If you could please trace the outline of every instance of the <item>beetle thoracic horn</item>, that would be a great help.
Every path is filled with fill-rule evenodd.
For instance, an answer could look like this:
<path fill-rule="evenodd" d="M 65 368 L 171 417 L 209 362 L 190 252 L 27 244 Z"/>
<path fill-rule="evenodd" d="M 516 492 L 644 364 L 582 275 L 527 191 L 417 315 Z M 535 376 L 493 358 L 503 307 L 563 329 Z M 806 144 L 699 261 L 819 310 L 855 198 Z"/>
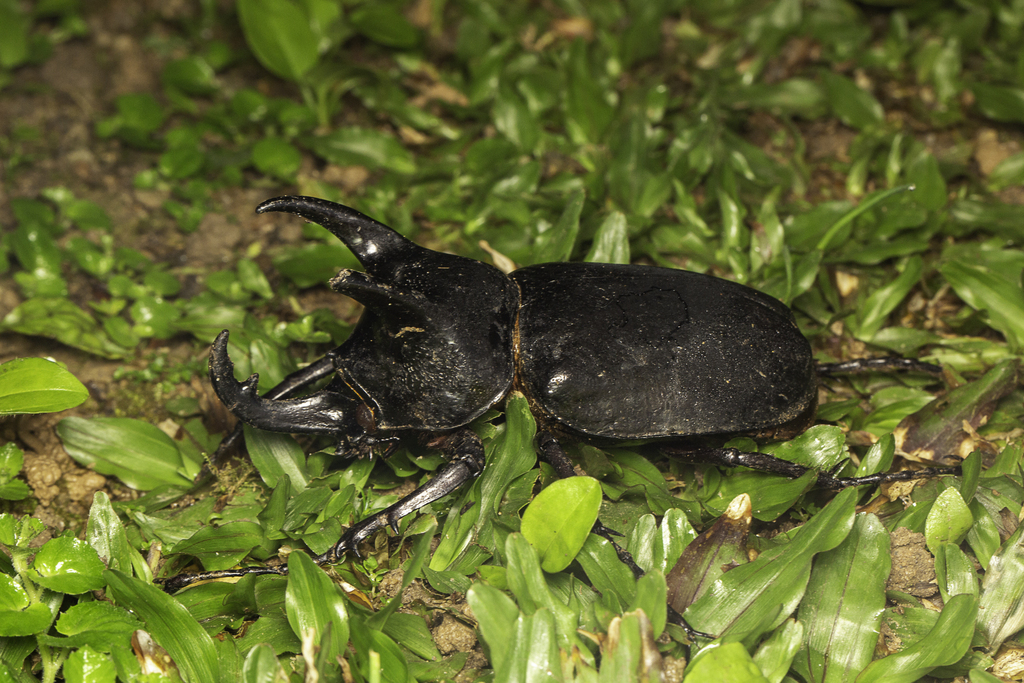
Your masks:
<path fill-rule="evenodd" d="M 345 243 L 368 272 L 373 273 L 379 263 L 394 262 L 396 253 L 401 251 L 433 253 L 408 240 L 390 228 L 351 208 L 321 199 L 302 196 L 286 196 L 269 199 L 256 207 L 256 213 L 283 212 L 294 214 L 321 225 Z"/>
<path fill-rule="evenodd" d="M 337 393 L 323 390 L 303 398 L 283 400 L 269 400 L 261 398 L 257 393 L 258 375 L 253 375 L 244 382 L 237 381 L 233 374 L 233 365 L 227 353 L 228 334 L 226 330 L 219 334 L 213 345 L 209 363 L 211 380 L 215 391 L 220 399 L 229 410 L 242 421 L 257 428 L 279 431 L 276 425 L 289 424 L 289 431 L 297 433 L 342 434 L 345 423 L 354 421 L 355 399 Z"/>

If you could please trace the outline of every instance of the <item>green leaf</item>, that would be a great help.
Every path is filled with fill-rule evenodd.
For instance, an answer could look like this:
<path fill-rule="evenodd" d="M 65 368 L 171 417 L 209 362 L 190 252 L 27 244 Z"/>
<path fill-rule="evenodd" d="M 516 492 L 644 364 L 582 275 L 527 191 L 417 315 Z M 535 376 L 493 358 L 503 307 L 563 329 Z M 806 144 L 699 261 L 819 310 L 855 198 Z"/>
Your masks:
<path fill-rule="evenodd" d="M 952 597 L 944 606 L 935 625 L 928 634 L 912 646 L 871 663 L 857 678 L 857 683 L 913 683 L 937 666 L 945 666 L 958 661 L 968 651 L 974 631 L 974 622 L 979 609 L 976 596 L 963 594 Z"/>
<path fill-rule="evenodd" d="M 59 537 L 47 542 L 36 555 L 31 567 L 34 571 L 33 578 L 39 584 L 56 592 L 71 594 L 79 594 L 98 589 L 104 585 L 103 573 L 106 568 L 93 548 L 85 542 L 75 538 Z"/>
<path fill-rule="evenodd" d="M 719 681 L 733 683 L 769 683 L 758 666 L 741 643 L 734 642 L 716 643 L 701 650 L 687 666 L 684 683 L 702 683 L 712 681 Z"/>
<path fill-rule="evenodd" d="M 588 262 L 628 264 L 630 259 L 630 250 L 626 217 L 623 213 L 616 211 L 609 214 L 599 226 L 591 248 L 584 260 Z"/>
<path fill-rule="evenodd" d="M 467 593 L 467 600 L 478 622 L 482 639 L 488 646 L 492 668 L 496 671 L 506 670 L 508 657 L 512 649 L 514 635 L 519 611 L 514 602 L 503 592 L 484 583 L 475 582 Z"/>
<path fill-rule="evenodd" d="M 907 262 L 901 274 L 889 284 L 873 292 L 858 309 L 854 334 L 860 339 L 870 342 L 886 322 L 890 313 L 897 308 L 919 282 L 923 272 L 923 260 L 918 256 L 913 256 Z"/>
<path fill-rule="evenodd" d="M 163 484 L 186 488 L 192 483 L 180 473 L 182 463 L 180 454 L 173 440 L 154 425 L 130 418 L 66 418 L 57 425 L 57 431 L 69 455 L 81 465 L 106 475 L 115 475 L 131 488 L 149 490 Z"/>
<path fill-rule="evenodd" d="M 252 152 L 252 162 L 260 172 L 282 180 L 290 180 L 294 178 L 302 162 L 302 156 L 299 150 L 284 139 L 277 137 L 264 137 L 254 145 Z"/>
<path fill-rule="evenodd" d="M 572 253 L 580 225 L 580 219 L 586 196 L 584 190 L 575 190 L 569 196 L 562 213 L 555 225 L 539 235 L 532 253 L 531 263 L 543 263 L 567 261 Z"/>
<path fill-rule="evenodd" d="M 805 627 L 806 642 L 794 661 L 794 669 L 806 680 L 816 682 L 850 681 L 871 662 L 877 641 L 885 599 L 885 589 L 890 569 L 889 534 L 873 514 L 859 514 L 847 539 L 833 550 L 820 554 L 815 560 L 805 596 L 796 615 Z M 859 627 L 853 631 L 847 627 L 854 622 Z"/>
<path fill-rule="evenodd" d="M 181 604 L 158 588 L 154 586 L 115 570 L 109 570 L 104 573 L 108 588 L 108 595 L 118 604 L 130 610 L 144 622 L 147 630 L 155 641 L 165 648 L 178 667 L 186 683 L 203 683 L 219 680 L 219 669 L 216 647 L 212 639 Z"/>
<path fill-rule="evenodd" d="M 950 543 L 956 544 L 960 543 L 973 524 L 973 516 L 961 496 L 958 490 L 954 488 L 947 488 L 936 498 L 926 519 L 925 530 L 926 543 L 930 552 L 937 554 L 938 550 L 943 544 Z"/>
<path fill-rule="evenodd" d="M 372 41 L 385 46 L 400 49 L 407 49 L 415 47 L 419 42 L 419 32 L 393 5 L 378 3 L 368 3 L 360 6 L 347 17 L 354 28 Z"/>
<path fill-rule="evenodd" d="M 788 544 L 777 546 L 763 553 L 754 561 L 728 571 L 712 585 L 708 591 L 685 611 L 684 617 L 691 626 L 707 633 L 739 639 L 754 638 L 776 627 L 789 616 L 803 597 L 809 577 L 812 558 L 818 553 L 831 550 L 844 540 L 853 524 L 854 504 L 858 496 L 855 489 L 846 489 L 838 494 L 826 507 L 797 530 Z"/>
<path fill-rule="evenodd" d="M 56 647 L 81 647 L 87 645 L 101 652 L 109 652 L 119 647 L 129 647 L 132 632 L 143 627 L 142 623 L 125 609 L 106 602 L 81 602 L 70 607 L 60 615 L 55 625 L 56 630 L 65 637 L 37 635 L 41 643 Z"/>
<path fill-rule="evenodd" d="M 175 544 L 173 552 L 191 555 L 199 559 L 206 571 L 216 571 L 228 569 L 236 564 L 254 548 L 264 542 L 264 534 L 259 524 L 246 521 L 234 521 L 219 527 L 205 526 L 198 530 L 188 539 Z"/>
<path fill-rule="evenodd" d="M 345 599 L 323 570 L 302 552 L 292 552 L 288 558 L 288 578 L 285 602 L 288 621 L 296 635 L 302 638 L 312 629 L 314 639 L 330 660 L 345 653 L 349 638 L 349 624 Z"/>
<path fill-rule="evenodd" d="M 29 42 L 31 23 L 28 15 L 15 3 L 0 3 L 0 67 L 7 69 L 15 67 L 26 61 L 29 56 Z"/>
<path fill-rule="evenodd" d="M 794 658 L 804 641 L 804 628 L 803 623 L 794 619 L 789 619 L 777 628 L 768 639 L 761 644 L 754 655 L 754 660 L 769 683 L 780 683 L 786 675 L 792 664 Z"/>
<path fill-rule="evenodd" d="M 843 123 L 857 129 L 865 129 L 880 126 L 884 121 L 884 111 L 881 105 L 875 97 L 855 84 L 852 80 L 841 75 L 824 70 L 821 75 L 826 94 L 826 98 L 831 106 L 834 113 Z"/>
<path fill-rule="evenodd" d="M 71 654 L 64 663 L 62 671 L 66 683 L 114 683 L 116 676 L 116 668 L 111 658 L 107 655 L 95 651 L 88 645 Z"/>
<path fill-rule="evenodd" d="M 521 528 L 522 533 L 537 551 L 544 571 L 557 572 L 568 566 L 582 547 L 597 518 L 602 499 L 601 486 L 595 479 L 580 476 L 557 480 L 542 491 L 524 511 Z"/>
<path fill-rule="evenodd" d="M 608 635 L 603 645 L 598 679 L 599 683 L 616 683 L 624 681 L 660 680 L 660 662 L 655 657 L 656 650 L 651 622 L 642 610 L 636 610 L 613 618 L 608 627 Z"/>
<path fill-rule="evenodd" d="M 392 135 L 378 130 L 355 127 L 343 127 L 327 135 L 312 139 L 305 145 L 315 154 L 331 163 L 344 166 L 361 165 L 373 168 L 381 168 L 400 174 L 413 174 L 416 170 L 416 165 L 413 155 Z"/>
<path fill-rule="evenodd" d="M 998 121 L 1007 122 L 1024 123 L 1024 88 L 1008 86 L 999 86 L 982 83 L 976 83 L 970 87 L 974 94 L 976 106 L 985 117 Z"/>
<path fill-rule="evenodd" d="M 555 633 L 554 619 L 547 609 L 540 609 L 531 615 L 521 615 L 516 619 L 511 636 L 509 653 L 501 669 L 495 668 L 494 677 L 495 683 L 511 683 L 521 681 L 535 683 L 560 680 L 561 664 Z"/>
<path fill-rule="evenodd" d="M 318 60 L 318 40 L 299 4 L 288 0 L 237 0 L 237 10 L 242 29 L 250 49 L 263 66 L 278 76 L 287 80 L 300 81 Z"/>
<path fill-rule="evenodd" d="M 572 45 L 566 68 L 566 80 L 567 86 L 565 94 L 566 128 L 572 140 L 578 144 L 589 142 L 596 143 L 601 141 L 614 116 L 614 109 L 605 98 L 605 92 L 592 72 L 587 52 L 587 44 L 582 38 L 577 38 Z"/>
<path fill-rule="evenodd" d="M 0 330 L 18 332 L 22 334 L 40 336 L 53 339 L 67 345 L 105 358 L 116 359 L 125 357 L 128 350 L 111 340 L 103 331 L 93 316 L 81 309 L 68 299 L 60 298 L 39 297 L 26 300 L 6 316 L 0 324 Z"/>
<path fill-rule="evenodd" d="M 979 609 L 978 630 L 984 637 L 989 648 L 994 652 L 1008 638 L 1024 627 L 1024 527 L 1020 527 L 1003 545 L 1001 551 L 990 559 L 989 568 L 982 581 Z"/>
<path fill-rule="evenodd" d="M 300 493 L 306 489 L 309 479 L 306 469 L 306 456 L 302 449 L 291 435 L 261 431 L 244 424 L 246 446 L 249 451 L 252 462 L 259 472 L 262 479 L 271 489 L 275 488 L 281 477 L 287 476 L 296 494 Z"/>
<path fill-rule="evenodd" d="M 1004 335 L 1012 349 L 1019 349 L 1024 342 L 1024 295 L 1019 281 L 1013 282 L 1007 280 L 987 268 L 954 261 L 948 261 L 940 266 L 941 273 L 949 282 L 958 296 L 974 309 L 987 312 L 989 324 Z"/>

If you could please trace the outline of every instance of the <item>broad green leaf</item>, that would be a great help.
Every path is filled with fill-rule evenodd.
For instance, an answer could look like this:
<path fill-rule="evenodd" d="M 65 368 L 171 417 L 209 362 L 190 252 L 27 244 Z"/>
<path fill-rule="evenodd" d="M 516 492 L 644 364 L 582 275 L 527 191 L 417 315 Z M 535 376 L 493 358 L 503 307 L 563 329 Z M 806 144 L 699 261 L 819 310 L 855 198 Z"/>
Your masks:
<path fill-rule="evenodd" d="M 6 316 L 0 324 L 0 330 L 45 337 L 105 358 L 114 359 L 124 358 L 129 350 L 112 341 L 102 329 L 93 316 L 77 306 L 67 298 L 35 297 L 25 301 Z"/>
<path fill-rule="evenodd" d="M 186 488 L 192 483 L 179 472 L 183 461 L 173 440 L 154 425 L 130 418 L 66 418 L 58 424 L 57 431 L 69 455 L 81 465 L 106 475 L 115 475 L 131 488 L 148 490 L 164 484 Z"/>
<path fill-rule="evenodd" d="M 186 683 L 202 683 L 219 680 L 219 669 L 216 648 L 211 638 L 181 604 L 155 586 L 115 570 L 109 570 L 104 573 L 108 588 L 108 595 L 118 604 L 130 610 L 146 624 L 146 629 L 157 643 L 164 647 L 178 667 Z"/>
<path fill-rule="evenodd" d="M 626 216 L 618 211 L 609 214 L 598 228 L 591 248 L 584 260 L 588 262 L 628 264 L 630 257 L 630 251 Z"/>
<path fill-rule="evenodd" d="M 845 539 L 853 523 L 856 489 L 846 489 L 841 492 L 822 510 L 796 531 L 788 544 L 777 546 L 763 553 L 754 561 L 731 570 L 714 582 L 707 592 L 686 610 L 684 617 L 693 628 L 719 636 L 727 634 L 736 639 L 754 638 L 776 627 L 789 616 L 799 603 L 807 586 L 812 560 L 817 553 L 828 551 L 837 546 Z"/>
<path fill-rule="evenodd" d="M 494 683 L 543 683 L 561 680 L 561 665 L 558 646 L 556 641 L 554 619 L 547 609 L 540 609 L 530 615 L 519 615 L 513 627 L 510 642 L 509 654 L 505 659 L 501 669 L 495 668 L 494 675 Z"/>
<path fill-rule="evenodd" d="M 361 5 L 349 15 L 348 19 L 354 28 L 371 40 L 381 45 L 401 49 L 407 49 L 415 47 L 419 42 L 420 37 L 419 32 L 396 7 L 387 4 L 370 3 Z"/>
<path fill-rule="evenodd" d="M 991 119 L 1004 122 L 1024 123 L 1024 88 L 1008 86 L 1001 86 L 984 83 L 975 83 L 971 87 L 975 97 L 976 105 L 983 115 Z"/>
<path fill-rule="evenodd" d="M 503 592 L 482 582 L 476 582 L 467 593 L 467 600 L 478 622 L 482 639 L 488 645 L 492 668 L 496 671 L 505 670 L 507 659 L 512 649 L 514 632 L 519 611 L 515 603 Z"/>
<path fill-rule="evenodd" d="M 206 571 L 216 571 L 228 569 L 236 564 L 265 539 L 261 526 L 253 522 L 237 521 L 218 526 L 203 526 L 188 539 L 175 544 L 173 552 L 191 555 L 199 559 Z"/>
<path fill-rule="evenodd" d="M 301 638 L 312 629 L 314 639 L 326 653 L 330 660 L 346 652 L 349 636 L 349 623 L 345 599 L 324 571 L 302 552 L 292 552 L 287 559 L 289 572 L 285 604 L 289 623 L 295 634 Z"/>
<path fill-rule="evenodd" d="M 853 81 L 841 75 L 824 70 L 821 75 L 826 94 L 826 99 L 831 106 L 834 114 L 844 123 L 854 128 L 865 129 L 881 125 L 884 121 L 884 112 L 882 106 L 873 95 L 857 86 Z"/>
<path fill-rule="evenodd" d="M 49 540 L 37 553 L 31 566 L 34 581 L 56 592 L 71 594 L 79 594 L 98 589 L 104 585 L 103 573 L 106 568 L 94 549 L 84 541 L 74 538 L 64 536 Z"/>
<path fill-rule="evenodd" d="M 312 152 L 331 163 L 342 165 L 363 165 L 372 168 L 381 168 L 399 174 L 413 174 L 416 170 L 416 164 L 412 154 L 394 137 L 388 133 L 372 129 L 353 127 L 342 127 L 330 134 L 312 139 L 305 143 Z"/>
<path fill-rule="evenodd" d="M 567 88 L 565 94 L 566 128 L 572 140 L 578 144 L 600 142 L 614 115 L 614 109 L 605 99 L 605 94 L 591 70 L 592 62 L 588 58 L 588 46 L 584 40 L 577 38 L 571 46 L 566 72 Z"/>
<path fill-rule="evenodd" d="M 250 650 L 245 660 L 242 671 L 242 683 L 274 683 L 287 680 L 287 676 L 272 647 L 266 643 L 258 645 Z"/>
<path fill-rule="evenodd" d="M 247 42 L 257 59 L 269 70 L 286 80 L 299 81 L 318 62 L 318 40 L 309 23 L 308 18 L 297 3 L 290 0 L 238 0 L 237 5 L 238 16 Z"/>
<path fill-rule="evenodd" d="M 0 415 L 23 413 L 37 413 L 56 412 L 80 405 L 89 395 L 85 387 L 72 374 L 59 364 L 42 358 L 23 358 L 9 361 L 0 365 Z"/>
<path fill-rule="evenodd" d="M 583 190 L 575 190 L 567 199 L 564 210 L 556 223 L 546 231 L 538 236 L 533 253 L 532 263 L 543 263 L 567 261 L 572 253 L 580 225 L 580 219 L 586 196 Z"/>
<path fill-rule="evenodd" d="M 661 678 L 661 658 L 655 643 L 651 622 L 642 610 L 636 610 L 613 618 L 608 627 L 608 634 L 603 646 L 598 679 L 599 683 L 618 683 L 622 681 L 639 681 L 650 680 L 655 681 Z"/>
<path fill-rule="evenodd" d="M 264 482 L 272 489 L 276 487 L 281 477 L 287 476 L 296 494 L 303 492 L 310 480 L 306 468 L 306 454 L 291 435 L 261 431 L 245 425 L 245 442 L 252 461 Z"/>
<path fill-rule="evenodd" d="M 932 630 L 918 642 L 903 650 L 873 662 L 857 677 L 857 683 L 913 683 L 937 666 L 945 666 L 958 661 L 968 651 L 974 631 L 974 621 L 979 610 L 977 597 L 964 594 L 952 597 L 944 606 Z"/>
<path fill-rule="evenodd" d="M 926 519 L 925 530 L 926 543 L 929 550 L 934 555 L 943 544 L 950 543 L 956 544 L 961 542 L 973 523 L 973 517 L 971 513 L 957 489 L 951 487 L 946 489 L 936 498 Z"/>
<path fill-rule="evenodd" d="M 806 680 L 814 683 L 852 681 L 861 670 L 871 662 L 878 636 L 882 612 L 885 605 L 885 588 L 890 568 L 889 535 L 874 514 L 859 514 L 849 535 L 839 546 L 818 556 L 815 560 L 805 596 L 796 615 L 805 628 L 806 641 L 794 661 L 794 669 Z M 855 631 L 847 627 L 852 623 L 859 625 Z"/>
<path fill-rule="evenodd" d="M 71 654 L 64 663 L 62 671 L 66 683 L 114 683 L 116 676 L 116 669 L 113 661 L 108 655 L 97 652 L 88 645 Z"/>
<path fill-rule="evenodd" d="M 301 164 L 302 156 L 298 149 L 282 138 L 274 137 L 264 137 L 254 145 L 252 152 L 252 163 L 261 172 L 279 179 L 286 180 L 293 179 Z"/>
<path fill-rule="evenodd" d="M 780 683 L 789 670 L 793 660 L 804 640 L 804 627 L 802 622 L 790 618 L 777 628 L 758 648 L 754 655 L 754 660 L 769 683 Z"/>
<path fill-rule="evenodd" d="M 1024 341 L 1024 293 L 1019 280 L 1015 282 L 1004 279 L 987 268 L 954 261 L 949 261 L 940 266 L 941 273 L 949 282 L 958 296 L 974 309 L 987 312 L 989 324 L 1005 336 L 1012 349 L 1019 349 Z"/>
<path fill-rule="evenodd" d="M 741 643 L 735 642 L 715 643 L 702 649 L 687 666 L 684 683 L 701 683 L 713 681 L 719 681 L 731 683 L 768 683 L 761 670 Z"/>
<path fill-rule="evenodd" d="M 88 645 L 99 652 L 109 652 L 118 647 L 129 647 L 132 632 L 143 627 L 142 623 L 125 609 L 106 602 L 81 602 L 70 607 L 60 615 L 55 625 L 56 631 L 64 637 L 44 635 L 37 636 L 41 643 L 54 647 L 74 648 Z"/>
<path fill-rule="evenodd" d="M 580 476 L 557 480 L 541 492 L 524 511 L 521 529 L 522 533 L 537 551 L 544 571 L 557 572 L 568 566 L 582 547 L 597 518 L 601 503 L 601 486 L 595 479 Z"/>
<path fill-rule="evenodd" d="M 991 651 L 995 651 L 1004 641 L 1024 627 L 1024 527 L 1020 527 L 1003 545 L 1001 551 L 990 559 L 989 568 L 982 581 L 979 607 L 978 630 L 984 636 Z"/>
<path fill-rule="evenodd" d="M 914 256 L 908 260 L 901 274 L 889 284 L 873 292 L 858 309 L 854 334 L 859 338 L 865 341 L 870 341 L 886 322 L 890 313 L 898 307 L 920 280 L 923 272 L 923 260 L 918 256 Z"/>

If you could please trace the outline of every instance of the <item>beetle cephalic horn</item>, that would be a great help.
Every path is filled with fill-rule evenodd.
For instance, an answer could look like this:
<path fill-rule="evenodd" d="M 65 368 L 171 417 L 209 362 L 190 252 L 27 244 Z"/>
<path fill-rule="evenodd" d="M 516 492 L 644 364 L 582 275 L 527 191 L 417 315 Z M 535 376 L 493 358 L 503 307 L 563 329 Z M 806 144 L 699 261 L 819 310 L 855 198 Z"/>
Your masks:
<path fill-rule="evenodd" d="M 392 229 L 351 208 L 321 199 L 302 196 L 283 196 L 266 200 L 256 208 L 256 213 L 285 212 L 298 215 L 322 226 L 343 241 L 356 256 L 369 273 L 375 272 L 377 264 L 393 262 L 398 252 L 430 252 L 408 240 Z"/>
<path fill-rule="evenodd" d="M 243 422 L 255 427 L 272 431 L 282 431 L 282 424 L 289 432 L 342 435 L 345 431 L 344 426 L 355 419 L 356 398 L 322 390 L 303 398 L 283 400 L 269 400 L 261 398 L 257 393 L 258 375 L 254 374 L 244 382 L 237 381 L 233 374 L 234 367 L 228 355 L 228 330 L 219 333 L 213 345 L 209 363 L 211 380 L 215 391 L 226 407 Z"/>

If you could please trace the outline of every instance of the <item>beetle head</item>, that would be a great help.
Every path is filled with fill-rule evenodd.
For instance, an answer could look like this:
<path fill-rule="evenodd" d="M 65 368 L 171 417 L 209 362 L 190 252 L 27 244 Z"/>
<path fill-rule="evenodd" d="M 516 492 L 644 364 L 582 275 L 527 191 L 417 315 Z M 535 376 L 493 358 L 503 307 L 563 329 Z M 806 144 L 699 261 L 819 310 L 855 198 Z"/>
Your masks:
<path fill-rule="evenodd" d="M 211 358 L 211 372 L 218 395 L 239 418 L 253 425 L 280 431 L 329 433 L 339 435 L 366 434 L 367 415 L 358 418 L 356 408 L 361 405 L 370 412 L 370 424 L 381 433 L 397 430 L 433 431 L 454 428 L 470 422 L 505 395 L 513 379 L 512 329 L 519 299 L 518 287 L 500 271 L 482 262 L 422 248 L 384 225 L 348 207 L 310 197 L 280 197 L 261 203 L 256 212 L 280 211 L 296 214 L 322 225 L 344 242 L 354 253 L 366 271 L 342 270 L 331 282 L 332 288 L 362 303 L 366 308 L 350 338 L 333 353 L 338 378 L 322 391 L 302 399 L 271 401 L 258 398 L 254 380 L 238 384 L 227 370 L 226 337 L 220 353 L 216 343 Z M 263 427 L 272 412 L 274 427 Z"/>

